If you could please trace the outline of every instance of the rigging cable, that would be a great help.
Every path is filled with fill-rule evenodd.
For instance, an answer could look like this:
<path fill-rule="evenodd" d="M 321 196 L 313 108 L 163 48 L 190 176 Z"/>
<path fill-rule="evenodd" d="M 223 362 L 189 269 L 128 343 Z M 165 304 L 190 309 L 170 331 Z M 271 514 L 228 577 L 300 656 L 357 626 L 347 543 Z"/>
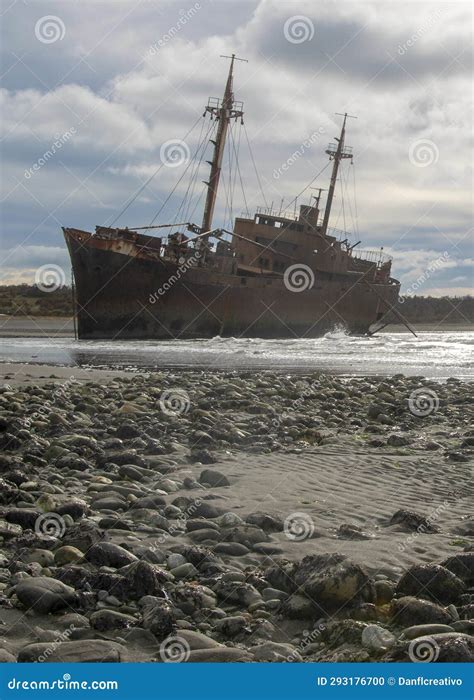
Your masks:
<path fill-rule="evenodd" d="M 311 186 L 330 164 L 330 160 L 317 174 L 308 184 L 305 188 L 294 197 L 287 206 L 288 209 L 290 209 L 292 204 L 293 204 L 300 198 L 302 194 L 304 194 L 306 190 L 310 188 Z"/>
<path fill-rule="evenodd" d="M 240 184 L 244 201 L 245 207 L 246 212 L 250 211 L 249 210 L 244 188 L 242 176 L 238 157 L 237 156 L 236 163 L 236 172 L 238 173 L 239 177 Z M 239 135 L 239 149 L 240 147 L 240 138 L 242 131 L 240 128 Z M 235 147 L 235 142 L 234 144 L 234 149 Z"/>
<path fill-rule="evenodd" d="M 188 163 L 184 171 L 174 186 L 151 221 L 149 225 L 151 226 L 155 221 L 158 217 L 164 208 L 187 173 L 190 167 L 194 164 L 194 160 L 197 154 L 202 145 L 203 144 L 199 144 L 193 156 Z"/>
<path fill-rule="evenodd" d="M 146 181 L 140 186 L 136 192 L 129 201 L 123 208 L 117 216 L 110 225 L 112 228 L 114 225 L 148 185 L 164 166 L 166 164 L 162 162 L 158 167 Z M 200 115 L 197 120 L 189 130 L 184 137 L 183 142 L 189 136 L 202 118 Z"/>
<path fill-rule="evenodd" d="M 254 158 L 253 153 L 246 128 L 244 123 L 244 129 L 247 142 L 250 153 L 251 158 L 257 179 L 260 190 L 266 208 L 268 208 L 268 204 L 263 189 L 258 171 L 256 165 Z"/>
<path fill-rule="evenodd" d="M 355 218 L 355 228 L 357 236 L 357 237 L 361 237 L 359 235 L 359 222 L 358 218 L 357 199 L 356 186 L 355 171 L 355 167 L 353 163 L 352 165 L 353 187 L 354 202 Z"/>
<path fill-rule="evenodd" d="M 190 205 L 189 195 L 191 187 L 193 192 L 201 163 L 205 153 L 208 141 L 208 137 L 213 125 L 211 122 L 203 139 L 202 135 L 203 129 L 201 131 L 200 140 L 198 146 L 192 159 L 192 164 L 191 171 L 187 188 L 172 222 L 176 223 L 180 218 L 184 221 L 188 221 L 187 215 Z M 164 205 L 163 205 L 157 215 L 158 216 Z M 199 150 L 201 154 L 198 161 Z M 183 215 L 181 217 L 181 211 L 183 211 Z M 191 194 L 191 200 L 193 195 Z"/>

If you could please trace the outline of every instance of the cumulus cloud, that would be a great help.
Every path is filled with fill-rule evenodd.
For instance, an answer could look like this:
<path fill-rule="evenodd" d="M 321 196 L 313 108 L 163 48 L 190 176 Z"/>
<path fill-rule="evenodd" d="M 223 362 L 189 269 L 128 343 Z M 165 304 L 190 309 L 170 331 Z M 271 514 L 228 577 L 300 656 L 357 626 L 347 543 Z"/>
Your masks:
<path fill-rule="evenodd" d="M 347 111 L 359 117 L 348 124 L 347 143 L 354 147 L 354 167 L 346 163 L 335 196 L 332 225 L 345 228 L 366 247 L 383 246 L 394 255 L 394 274 L 408 286 L 433 258 L 449 250 L 450 262 L 429 282 L 435 290 L 459 288 L 453 280 L 470 274 L 463 260 L 470 257 L 472 167 L 465 156 L 472 151 L 469 54 L 472 41 L 469 6 L 464 3 L 447 3 L 313 2 L 309 0 L 202 1 L 185 22 L 183 16 L 195 3 L 108 3 L 91 0 L 80 5 L 39 0 L 33 4 L 16 3 L 5 15 L 5 88 L 0 94 L 3 123 L 4 184 L 2 245 L 11 262 L 11 270 L 23 275 L 35 267 L 14 251 L 23 244 L 37 263 L 41 248 L 50 248 L 53 263 L 59 247 L 68 266 L 59 226 L 72 225 L 87 229 L 111 220 L 154 171 L 159 171 L 119 222 L 125 225 L 147 224 L 176 184 L 183 170 L 160 167 L 160 148 L 167 140 L 185 137 L 192 153 L 198 141 L 199 129 L 186 137 L 191 125 L 198 121 L 209 96 L 220 96 L 229 62 L 218 57 L 233 51 L 250 62 L 236 65 L 234 87 L 236 98 L 244 101 L 246 126 L 267 202 L 288 204 L 328 162 L 324 147 L 339 132 L 340 118 L 333 113 Z M 241 163 L 247 198 L 236 188 L 233 214 L 265 204 L 242 136 Z M 48 45 L 34 39 L 35 22 L 45 14 L 57 14 L 65 24 L 66 38 Z M 24 172 L 42 158 L 53 142 L 72 127 L 76 133 L 28 179 Z M 309 31 L 306 41 L 289 41 L 284 26 L 295 15 L 305 18 Z M 315 131 L 321 135 L 279 178 L 273 174 Z M 172 221 L 188 184 L 182 181 L 163 210 L 162 216 Z M 221 224 L 229 214 L 224 195 L 216 208 Z M 327 188 L 328 166 L 314 184 Z M 206 180 L 209 167 L 203 162 L 198 179 Z M 307 201 L 311 192 L 306 190 L 299 203 Z"/>

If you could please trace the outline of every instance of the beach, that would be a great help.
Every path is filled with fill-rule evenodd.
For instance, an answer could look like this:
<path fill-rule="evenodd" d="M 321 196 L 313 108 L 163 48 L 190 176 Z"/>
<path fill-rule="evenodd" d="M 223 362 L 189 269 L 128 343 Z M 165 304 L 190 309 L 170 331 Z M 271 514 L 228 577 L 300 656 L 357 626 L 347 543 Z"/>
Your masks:
<path fill-rule="evenodd" d="M 473 385 L 453 376 L 441 382 L 421 376 L 344 376 L 318 371 L 175 369 L 133 370 L 4 363 L 1 393 L 0 526 L 0 654 L 3 660 L 32 661 L 414 661 L 427 654 L 437 661 L 467 661 L 473 658 L 472 634 L 474 566 L 472 504 L 472 467 L 474 462 Z"/>

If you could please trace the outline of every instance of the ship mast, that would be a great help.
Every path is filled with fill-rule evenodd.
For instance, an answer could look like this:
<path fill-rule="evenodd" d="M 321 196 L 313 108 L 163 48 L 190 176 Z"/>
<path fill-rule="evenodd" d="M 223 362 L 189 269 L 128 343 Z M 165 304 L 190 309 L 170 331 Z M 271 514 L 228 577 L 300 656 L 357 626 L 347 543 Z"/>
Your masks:
<path fill-rule="evenodd" d="M 211 167 L 209 182 L 204 183 L 208 186 L 201 231 L 205 232 L 210 231 L 212 223 L 220 176 L 228 126 L 231 119 L 243 118 L 242 103 L 234 101 L 232 84 L 233 80 L 233 69 L 235 60 L 246 61 L 245 59 L 240 59 L 233 54 L 229 56 L 220 56 L 224 58 L 230 58 L 231 62 L 223 98 L 221 101 L 211 97 L 203 115 L 208 112 L 219 122 L 214 143 L 213 161 L 207 161 Z"/>
<path fill-rule="evenodd" d="M 338 116 L 344 116 L 340 137 L 334 137 L 338 144 L 329 144 L 326 152 L 329 156 L 330 160 L 333 160 L 333 166 L 330 184 L 326 204 L 321 232 L 325 236 L 327 233 L 328 225 L 337 178 L 339 166 L 341 160 L 353 157 L 352 148 L 346 148 L 344 143 L 346 123 L 347 117 L 357 118 L 346 113 Z"/>

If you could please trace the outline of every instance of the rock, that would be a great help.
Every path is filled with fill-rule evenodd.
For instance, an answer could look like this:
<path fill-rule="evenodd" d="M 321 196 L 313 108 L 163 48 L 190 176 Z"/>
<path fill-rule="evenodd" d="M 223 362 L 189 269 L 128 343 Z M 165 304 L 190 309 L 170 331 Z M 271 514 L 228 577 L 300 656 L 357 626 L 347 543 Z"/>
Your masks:
<path fill-rule="evenodd" d="M 63 516 L 67 514 L 71 516 L 73 520 L 77 520 L 87 514 L 89 510 L 89 506 L 85 501 L 75 498 L 76 499 L 71 499 L 55 507 L 54 512 L 58 513 L 58 514 Z"/>
<path fill-rule="evenodd" d="M 244 520 L 238 515 L 232 512 L 226 512 L 219 518 L 219 522 L 220 526 L 227 528 L 228 527 L 234 527 L 239 526 L 244 524 Z"/>
<path fill-rule="evenodd" d="M 78 605 L 78 596 L 73 588 L 55 579 L 43 576 L 39 576 L 34 578 L 29 578 L 22 581 L 16 586 L 15 592 L 20 602 L 27 608 L 39 613 L 46 614 L 59 611 L 69 606 L 73 607 Z"/>
<path fill-rule="evenodd" d="M 346 556 L 338 554 L 323 554 L 321 555 L 309 555 L 296 565 L 293 574 L 294 581 L 301 591 L 305 594 L 326 613 L 338 610 L 345 606 L 354 607 L 362 602 L 375 602 L 375 589 L 373 583 L 363 568 L 350 561 Z"/>
<path fill-rule="evenodd" d="M 200 449 L 196 450 L 191 450 L 190 459 L 191 462 L 199 462 L 202 464 L 213 464 L 218 461 L 217 456 L 212 452 L 206 449 Z"/>
<path fill-rule="evenodd" d="M 249 548 L 258 543 L 267 542 L 271 539 L 261 528 L 251 525 L 243 525 L 228 529 L 223 532 L 222 537 L 223 541 L 232 542 L 237 542 L 244 545 Z"/>
<path fill-rule="evenodd" d="M 241 615 L 236 616 L 230 616 L 216 621 L 215 628 L 219 633 L 227 638 L 231 639 L 245 632 L 251 633 L 251 629 L 249 626 L 249 619 Z"/>
<path fill-rule="evenodd" d="M 474 584 L 474 552 L 463 552 L 449 557 L 442 562 L 441 561 L 441 566 L 449 570 L 456 576 L 467 584 Z"/>
<path fill-rule="evenodd" d="M 15 524 L 20 526 L 24 529 L 29 529 L 34 530 L 37 521 L 41 514 L 41 511 L 28 508 L 10 508 L 5 514 L 5 520 L 9 523 Z"/>
<path fill-rule="evenodd" d="M 276 516 L 261 512 L 256 512 L 248 515 L 245 520 L 248 524 L 257 526 L 262 530 L 268 533 L 275 532 L 282 532 L 284 528 L 284 523 L 282 519 Z"/>
<path fill-rule="evenodd" d="M 167 579 L 165 574 L 161 569 L 146 561 L 138 561 L 138 563 L 132 563 L 127 571 L 123 572 L 125 576 L 126 592 L 127 597 L 135 600 L 147 596 L 156 596 L 160 597 L 164 596 L 163 587 Z"/>
<path fill-rule="evenodd" d="M 396 594 L 426 598 L 442 604 L 458 601 L 459 596 L 465 591 L 465 584 L 448 569 L 436 564 L 419 564 L 411 567 L 405 573 L 399 581 L 396 590 Z"/>
<path fill-rule="evenodd" d="M 144 628 L 149 630 L 156 636 L 158 640 L 163 640 L 174 632 L 176 622 L 175 617 L 169 604 L 164 600 L 151 596 L 146 596 L 140 601 L 142 606 L 142 624 Z"/>
<path fill-rule="evenodd" d="M 210 649 L 221 648 L 223 646 L 213 639 L 199 632 L 190 630 L 179 630 L 179 638 L 183 639 L 191 650 Z"/>
<path fill-rule="evenodd" d="M 417 637 L 404 646 L 401 654 L 399 650 L 395 652 L 401 660 L 420 662 L 425 662 L 454 663 L 465 662 L 469 663 L 474 661 L 474 639 L 470 636 L 465 634 L 454 632 L 445 632 L 422 637 Z"/>
<path fill-rule="evenodd" d="M 336 536 L 342 539 L 359 540 L 364 540 L 371 539 L 373 536 L 365 532 L 357 526 L 350 524 L 342 524 L 337 531 Z"/>
<path fill-rule="evenodd" d="M 405 532 L 417 532 L 421 534 L 428 532 L 432 533 L 439 532 L 439 528 L 432 523 L 425 517 L 413 512 L 402 509 L 399 509 L 392 517 L 389 524 L 392 525 L 399 525 Z"/>
<path fill-rule="evenodd" d="M 207 663 L 244 662 L 248 662 L 252 660 L 252 656 L 247 651 L 237 648 L 222 646 L 217 648 L 193 650 L 190 652 L 186 662 L 190 663 L 194 662 Z"/>
<path fill-rule="evenodd" d="M 69 546 L 64 546 L 57 549 L 54 553 L 54 559 L 57 566 L 62 566 L 68 564 L 77 563 L 83 559 L 83 554 L 80 550 L 75 547 Z"/>
<path fill-rule="evenodd" d="M 334 620 L 325 625 L 321 631 L 322 636 L 330 647 L 338 647 L 344 645 L 348 645 L 360 647 L 362 640 L 362 635 L 367 626 L 364 622 L 347 619 L 345 620 Z"/>
<path fill-rule="evenodd" d="M 194 542 L 206 542 L 206 543 L 219 541 L 221 538 L 221 533 L 213 528 L 207 528 L 205 529 L 195 530 L 189 533 L 189 538 Z"/>
<path fill-rule="evenodd" d="M 33 550 L 22 555 L 22 560 L 28 563 L 38 563 L 42 567 L 49 567 L 54 565 L 54 556 L 52 552 L 48 550 L 44 549 L 33 549 Z"/>
<path fill-rule="evenodd" d="M 134 562 L 138 561 L 138 558 L 133 554 L 119 545 L 108 542 L 101 542 L 93 545 L 85 554 L 85 558 L 90 562 L 99 566 L 109 566 L 115 568 L 120 568 Z"/>
<path fill-rule="evenodd" d="M 247 607 L 258 602 L 263 602 L 260 594 L 255 587 L 247 583 L 241 583 L 221 580 L 217 584 L 215 590 L 219 598 L 228 602 L 236 603 Z"/>
<path fill-rule="evenodd" d="M 179 566 L 186 563 L 186 559 L 180 554 L 176 553 L 172 553 L 168 555 L 167 560 L 168 566 L 170 570 Z"/>
<path fill-rule="evenodd" d="M 4 649 L 0 649 L 0 663 L 12 663 L 16 662 L 16 658 L 15 656 Z"/>
<path fill-rule="evenodd" d="M 106 663 L 127 661 L 127 653 L 125 647 L 115 642 L 102 640 L 86 639 L 75 641 L 66 641 L 55 644 L 43 643 L 29 644 L 21 649 L 18 656 L 18 662 L 28 663 L 44 661 L 58 663 L 84 663 L 101 662 Z"/>
<path fill-rule="evenodd" d="M 182 564 L 175 568 L 171 569 L 171 573 L 175 578 L 182 579 L 195 577 L 199 574 L 196 568 L 192 563 L 187 562 Z"/>
<path fill-rule="evenodd" d="M 392 617 L 395 623 L 404 627 L 421 624 L 432 623 L 449 624 L 451 620 L 451 616 L 446 609 L 432 602 L 409 596 L 405 596 L 392 601 L 391 610 Z"/>
<path fill-rule="evenodd" d="M 252 654 L 255 661 L 266 662 L 300 662 L 303 660 L 299 651 L 297 651 L 293 645 L 268 641 L 262 643 L 257 646 L 251 647 L 248 651 Z"/>
<path fill-rule="evenodd" d="M 230 483 L 226 476 L 220 472 L 216 470 L 210 469 L 206 469 L 201 472 L 199 479 L 199 483 L 208 485 L 212 487 L 230 486 Z"/>
<path fill-rule="evenodd" d="M 388 650 L 395 644 L 396 640 L 395 636 L 388 630 L 376 624 L 369 624 L 362 632 L 361 640 L 363 646 L 378 653 L 382 653 Z"/>
<path fill-rule="evenodd" d="M 94 545 L 104 540 L 105 534 L 102 530 L 98 528 L 96 524 L 90 521 L 82 521 L 69 527 L 68 527 L 62 538 L 62 544 L 75 547 L 84 553 Z"/>
<path fill-rule="evenodd" d="M 389 581 L 383 580 L 379 580 L 375 582 L 376 604 L 379 605 L 383 605 L 390 602 L 394 596 L 395 588 L 395 584 Z"/>
<path fill-rule="evenodd" d="M 115 629 L 127 629 L 137 624 L 137 620 L 133 616 L 112 610 L 102 609 L 92 613 L 89 619 L 91 626 L 100 632 L 104 632 Z"/>
<path fill-rule="evenodd" d="M 244 545 L 236 542 L 222 542 L 214 546 L 214 552 L 228 556 L 243 556 L 249 553 L 250 549 Z"/>
<path fill-rule="evenodd" d="M 403 638 L 410 640 L 419 637 L 427 636 L 435 634 L 454 631 L 452 626 L 441 624 L 423 624 L 421 625 L 417 625 L 411 626 L 405 629 L 402 634 Z"/>
<path fill-rule="evenodd" d="M 396 447 L 409 445 L 410 444 L 410 440 L 405 436 L 397 434 L 392 434 L 388 437 L 387 441 L 387 445 Z"/>
<path fill-rule="evenodd" d="M 8 523 L 4 520 L 0 520 L 0 537 L 6 540 L 11 538 L 20 536 L 22 533 L 22 526 L 11 523 Z"/>
<path fill-rule="evenodd" d="M 282 615 L 291 619 L 306 620 L 316 619 L 316 618 L 320 617 L 321 613 L 320 609 L 316 606 L 307 598 L 303 595 L 297 594 L 293 594 L 282 604 L 281 611 Z"/>
<path fill-rule="evenodd" d="M 186 521 L 186 528 L 188 532 L 192 532 L 197 530 L 208 529 L 213 529 L 219 532 L 219 526 L 215 523 L 213 521 L 209 521 L 204 519 L 192 519 Z"/>

